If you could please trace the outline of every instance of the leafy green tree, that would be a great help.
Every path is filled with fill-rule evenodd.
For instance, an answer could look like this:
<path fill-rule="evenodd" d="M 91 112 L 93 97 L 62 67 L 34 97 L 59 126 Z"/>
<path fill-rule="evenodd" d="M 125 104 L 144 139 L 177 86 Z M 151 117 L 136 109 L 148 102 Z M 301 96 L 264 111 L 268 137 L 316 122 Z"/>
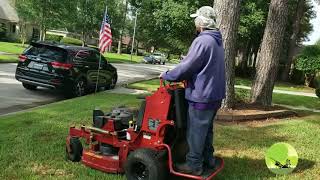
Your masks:
<path fill-rule="evenodd" d="M 300 44 L 307 39 L 308 34 L 312 31 L 313 28 L 310 20 L 315 17 L 315 12 L 314 12 L 312 4 L 310 0 L 291 0 L 290 3 L 289 16 L 285 39 L 285 43 L 282 60 L 282 64 L 284 64 L 284 68 L 281 75 L 281 80 L 285 81 L 289 80 L 289 75 L 293 65 L 294 61 L 294 56 L 296 52 L 296 48 L 298 44 Z"/>
<path fill-rule="evenodd" d="M 185 1 L 179 0 L 166 0 L 162 1 L 158 0 L 130 0 L 131 5 L 139 9 L 138 28 L 137 39 L 141 42 L 147 47 L 152 47 L 153 45 L 156 49 L 163 48 L 167 49 L 169 53 L 185 53 L 194 38 L 195 29 L 193 19 L 188 16 L 193 13 L 200 7 L 206 5 L 211 5 L 213 1 L 205 0 L 201 0 L 193 1 L 189 0 Z"/>
<path fill-rule="evenodd" d="M 240 19 L 240 23 L 238 41 L 238 64 L 241 68 L 243 72 L 247 72 L 246 68 L 249 63 L 255 67 L 256 65 L 256 60 L 262 39 L 266 23 L 268 11 L 268 7 L 270 0 L 249 0 L 245 1 L 242 1 L 242 5 Z M 284 39 L 284 46 L 281 55 L 281 64 L 289 64 L 289 68 L 291 65 L 290 59 L 296 47 L 296 45 L 304 41 L 312 30 L 312 25 L 310 21 L 314 16 L 314 11 L 311 4 L 309 0 L 289 0 L 289 16 Z"/>
<path fill-rule="evenodd" d="M 67 31 L 74 32 L 80 34 L 81 34 L 83 43 L 83 45 L 85 45 L 89 37 L 93 36 L 97 37 L 97 36 L 102 19 L 105 8 L 105 4 L 103 4 L 103 1 L 81 0 L 71 0 L 72 2 L 73 3 L 68 3 L 69 7 L 64 8 L 70 12 L 69 16 L 67 16 L 63 25 L 69 30 Z"/>
<path fill-rule="evenodd" d="M 306 46 L 298 57 L 297 59 L 296 66 L 297 69 L 303 71 L 305 75 L 305 84 L 306 86 L 310 86 L 310 84 L 314 78 L 316 74 L 320 69 L 320 45 L 309 45 L 311 46 Z"/>
<path fill-rule="evenodd" d="M 240 15 L 240 23 L 238 33 L 238 63 L 242 70 L 242 72 L 246 72 L 248 62 L 254 54 L 256 58 L 262 39 L 267 18 L 268 10 L 268 4 L 270 1 L 261 0 L 255 1 L 257 0 L 249 0 L 247 1 L 242 1 Z"/>
<path fill-rule="evenodd" d="M 18 12 L 19 17 L 25 22 L 33 23 L 38 25 L 40 28 L 40 40 L 44 40 L 45 36 L 45 34 L 48 28 L 57 27 L 61 25 L 62 23 L 64 18 L 68 15 L 67 12 L 68 12 L 65 8 L 65 4 L 68 4 L 69 1 L 65 2 L 64 0 L 16 0 L 16 8 Z M 23 32 L 21 36 L 25 36 L 23 34 Z"/>
<path fill-rule="evenodd" d="M 24 45 L 27 40 L 27 36 L 26 27 L 28 22 L 31 22 L 32 19 L 35 18 L 35 14 L 29 9 L 32 5 L 32 1 L 28 0 L 17 0 L 16 7 L 17 12 L 20 20 L 19 23 L 19 35 L 22 45 Z"/>

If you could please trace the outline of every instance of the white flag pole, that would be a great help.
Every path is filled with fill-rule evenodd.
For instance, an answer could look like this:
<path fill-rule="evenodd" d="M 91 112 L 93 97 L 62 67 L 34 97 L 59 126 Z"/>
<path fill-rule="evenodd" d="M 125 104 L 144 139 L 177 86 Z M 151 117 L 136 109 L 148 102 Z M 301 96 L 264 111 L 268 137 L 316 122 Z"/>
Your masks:
<path fill-rule="evenodd" d="M 137 8 L 136 13 L 135 20 L 134 29 L 133 38 L 131 52 L 131 61 L 133 61 L 133 52 L 135 40 L 136 28 L 137 24 L 138 10 Z"/>
<path fill-rule="evenodd" d="M 98 88 L 99 78 L 101 66 L 101 60 L 102 56 L 101 58 L 102 54 L 100 50 L 100 52 L 99 55 L 100 53 L 99 60 L 98 69 L 96 82 L 95 93 L 97 93 Z M 107 14 L 107 5 L 106 7 L 104 16 L 104 20 L 103 23 L 105 23 L 105 19 Z M 102 27 L 104 27 L 104 24 L 102 24 Z"/>

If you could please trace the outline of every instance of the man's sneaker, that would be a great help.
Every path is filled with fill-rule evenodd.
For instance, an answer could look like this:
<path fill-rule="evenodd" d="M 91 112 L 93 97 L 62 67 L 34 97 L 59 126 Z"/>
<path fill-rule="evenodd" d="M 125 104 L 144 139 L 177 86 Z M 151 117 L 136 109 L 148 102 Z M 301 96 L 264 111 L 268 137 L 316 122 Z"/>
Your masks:
<path fill-rule="evenodd" d="M 177 171 L 182 173 L 189 174 L 197 176 L 199 176 L 203 173 L 203 169 L 202 168 L 198 170 L 196 170 L 192 169 L 189 165 L 186 164 L 188 163 L 184 163 L 182 164 L 177 164 L 175 167 Z"/>

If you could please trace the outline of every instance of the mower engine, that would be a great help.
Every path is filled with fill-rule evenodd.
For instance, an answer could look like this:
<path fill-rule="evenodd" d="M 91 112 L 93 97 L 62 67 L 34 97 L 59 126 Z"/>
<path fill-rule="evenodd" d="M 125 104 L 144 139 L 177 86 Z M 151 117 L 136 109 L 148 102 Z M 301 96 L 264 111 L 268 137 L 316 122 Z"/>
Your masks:
<path fill-rule="evenodd" d="M 93 126 L 70 127 L 69 133 L 67 140 L 66 150 L 68 159 L 75 162 L 80 161 L 87 166 L 93 168 L 110 173 L 125 173 L 129 180 L 160 180 L 165 179 L 169 172 L 173 175 L 196 179 L 210 179 L 216 175 L 223 167 L 223 160 L 218 158 L 218 166 L 212 170 L 208 170 L 201 176 L 195 176 L 176 172 L 173 167 L 173 163 L 183 162 L 188 149 L 186 138 L 187 103 L 184 97 L 184 88 L 177 84 L 172 84 L 164 85 L 161 79 L 159 89 L 150 96 L 147 96 L 142 102 L 139 111 L 135 113 L 125 108 L 116 108 L 109 113 L 105 113 L 100 110 L 93 110 Z M 87 148 L 84 149 L 80 139 L 84 139 Z"/>

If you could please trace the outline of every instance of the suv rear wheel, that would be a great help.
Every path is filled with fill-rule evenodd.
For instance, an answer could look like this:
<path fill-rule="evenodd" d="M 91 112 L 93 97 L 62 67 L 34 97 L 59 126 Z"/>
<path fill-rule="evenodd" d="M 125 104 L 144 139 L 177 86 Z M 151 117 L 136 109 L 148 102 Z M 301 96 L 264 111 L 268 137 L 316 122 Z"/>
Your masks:
<path fill-rule="evenodd" d="M 80 97 L 84 95 L 85 95 L 86 91 L 86 83 L 84 79 L 80 79 L 76 81 L 73 89 L 73 93 L 75 97 Z"/>
<path fill-rule="evenodd" d="M 114 89 L 116 85 L 117 81 L 117 75 L 116 75 L 112 77 L 111 84 L 108 84 L 106 87 L 107 90 Z"/>
<path fill-rule="evenodd" d="M 36 90 L 37 88 L 37 86 L 29 84 L 23 83 L 22 84 L 25 89 L 32 90 Z"/>
<path fill-rule="evenodd" d="M 80 97 L 86 94 L 87 86 L 86 81 L 82 78 L 79 79 L 74 82 L 72 87 L 67 88 L 65 94 L 67 98 Z"/>

